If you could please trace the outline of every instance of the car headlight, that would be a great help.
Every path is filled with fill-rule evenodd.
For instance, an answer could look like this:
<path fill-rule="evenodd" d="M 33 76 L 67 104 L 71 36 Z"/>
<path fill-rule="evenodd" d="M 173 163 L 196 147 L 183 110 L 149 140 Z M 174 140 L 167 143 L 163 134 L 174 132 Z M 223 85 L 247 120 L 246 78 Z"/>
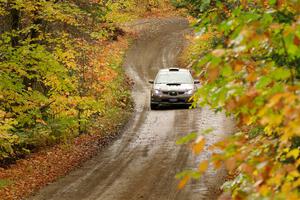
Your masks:
<path fill-rule="evenodd" d="M 157 89 L 156 89 L 153 91 L 154 95 L 161 95 L 161 91 Z"/>
<path fill-rule="evenodd" d="M 188 90 L 186 93 L 186 94 L 191 95 L 193 95 L 194 91 L 195 90 L 190 89 L 192 90 Z"/>

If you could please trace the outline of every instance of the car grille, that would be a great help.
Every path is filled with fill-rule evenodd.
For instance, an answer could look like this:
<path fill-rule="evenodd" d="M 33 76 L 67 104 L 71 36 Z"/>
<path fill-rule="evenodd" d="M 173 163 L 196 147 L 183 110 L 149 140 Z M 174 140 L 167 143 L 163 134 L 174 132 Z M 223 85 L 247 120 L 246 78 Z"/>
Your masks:
<path fill-rule="evenodd" d="M 170 91 L 164 91 L 163 94 L 172 96 L 183 95 L 184 93 L 184 92 Z"/>

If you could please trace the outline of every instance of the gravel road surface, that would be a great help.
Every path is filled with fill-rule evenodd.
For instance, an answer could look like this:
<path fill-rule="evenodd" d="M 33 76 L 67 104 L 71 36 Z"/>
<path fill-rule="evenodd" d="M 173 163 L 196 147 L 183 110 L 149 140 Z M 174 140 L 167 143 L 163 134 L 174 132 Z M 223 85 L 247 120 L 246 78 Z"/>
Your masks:
<path fill-rule="evenodd" d="M 188 133 L 195 131 L 199 132 L 208 128 L 214 128 L 213 132 L 205 136 L 208 144 L 215 142 L 229 133 L 233 128 L 233 123 L 221 113 L 217 114 L 207 108 L 196 109 L 168 108 L 153 111 L 149 110 L 150 87 L 148 80 L 153 79 L 157 71 L 161 68 L 176 66 L 176 60 L 182 49 L 187 43 L 184 35 L 190 32 L 188 22 L 183 18 L 168 18 L 166 19 L 153 19 L 143 20 L 127 26 L 141 32 L 140 36 L 128 51 L 124 65 L 129 76 L 134 80 L 133 97 L 135 101 L 135 113 L 121 136 L 109 146 L 105 148 L 96 156 L 78 169 L 72 172 L 67 176 L 44 188 L 30 199 L 35 200 L 164 200 L 195 200 L 206 199 L 211 200 L 216 199 L 219 194 L 219 187 L 223 182 L 226 173 L 222 170 L 215 171 L 210 167 L 200 181 L 192 181 L 183 190 L 177 191 L 178 180 L 174 178 L 177 173 L 183 170 L 195 167 L 195 163 L 208 158 L 211 154 L 206 147 L 202 154 L 195 157 L 186 146 L 179 146 L 175 144 L 176 140 Z"/>

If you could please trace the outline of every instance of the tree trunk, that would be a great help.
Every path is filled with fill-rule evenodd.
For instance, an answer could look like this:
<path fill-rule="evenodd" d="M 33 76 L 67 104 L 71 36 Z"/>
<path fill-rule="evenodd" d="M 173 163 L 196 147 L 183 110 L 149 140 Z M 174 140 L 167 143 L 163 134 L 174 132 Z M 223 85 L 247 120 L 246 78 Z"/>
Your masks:
<path fill-rule="evenodd" d="M 12 32 L 18 31 L 20 27 L 19 28 L 20 24 L 20 11 L 14 8 L 11 8 L 10 10 L 11 24 L 11 28 Z M 13 38 L 12 36 L 12 45 L 13 47 L 17 46 L 19 42 L 19 38 L 18 36 L 14 36 Z M 10 5 L 10 7 L 13 7 L 14 3 L 11 2 Z"/>

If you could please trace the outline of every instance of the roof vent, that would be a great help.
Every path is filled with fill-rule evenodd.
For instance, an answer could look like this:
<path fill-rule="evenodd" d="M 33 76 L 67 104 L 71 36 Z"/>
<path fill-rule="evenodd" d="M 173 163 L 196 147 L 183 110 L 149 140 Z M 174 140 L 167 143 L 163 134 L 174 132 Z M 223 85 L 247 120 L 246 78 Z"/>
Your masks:
<path fill-rule="evenodd" d="M 179 68 L 169 68 L 169 71 L 179 71 Z"/>

